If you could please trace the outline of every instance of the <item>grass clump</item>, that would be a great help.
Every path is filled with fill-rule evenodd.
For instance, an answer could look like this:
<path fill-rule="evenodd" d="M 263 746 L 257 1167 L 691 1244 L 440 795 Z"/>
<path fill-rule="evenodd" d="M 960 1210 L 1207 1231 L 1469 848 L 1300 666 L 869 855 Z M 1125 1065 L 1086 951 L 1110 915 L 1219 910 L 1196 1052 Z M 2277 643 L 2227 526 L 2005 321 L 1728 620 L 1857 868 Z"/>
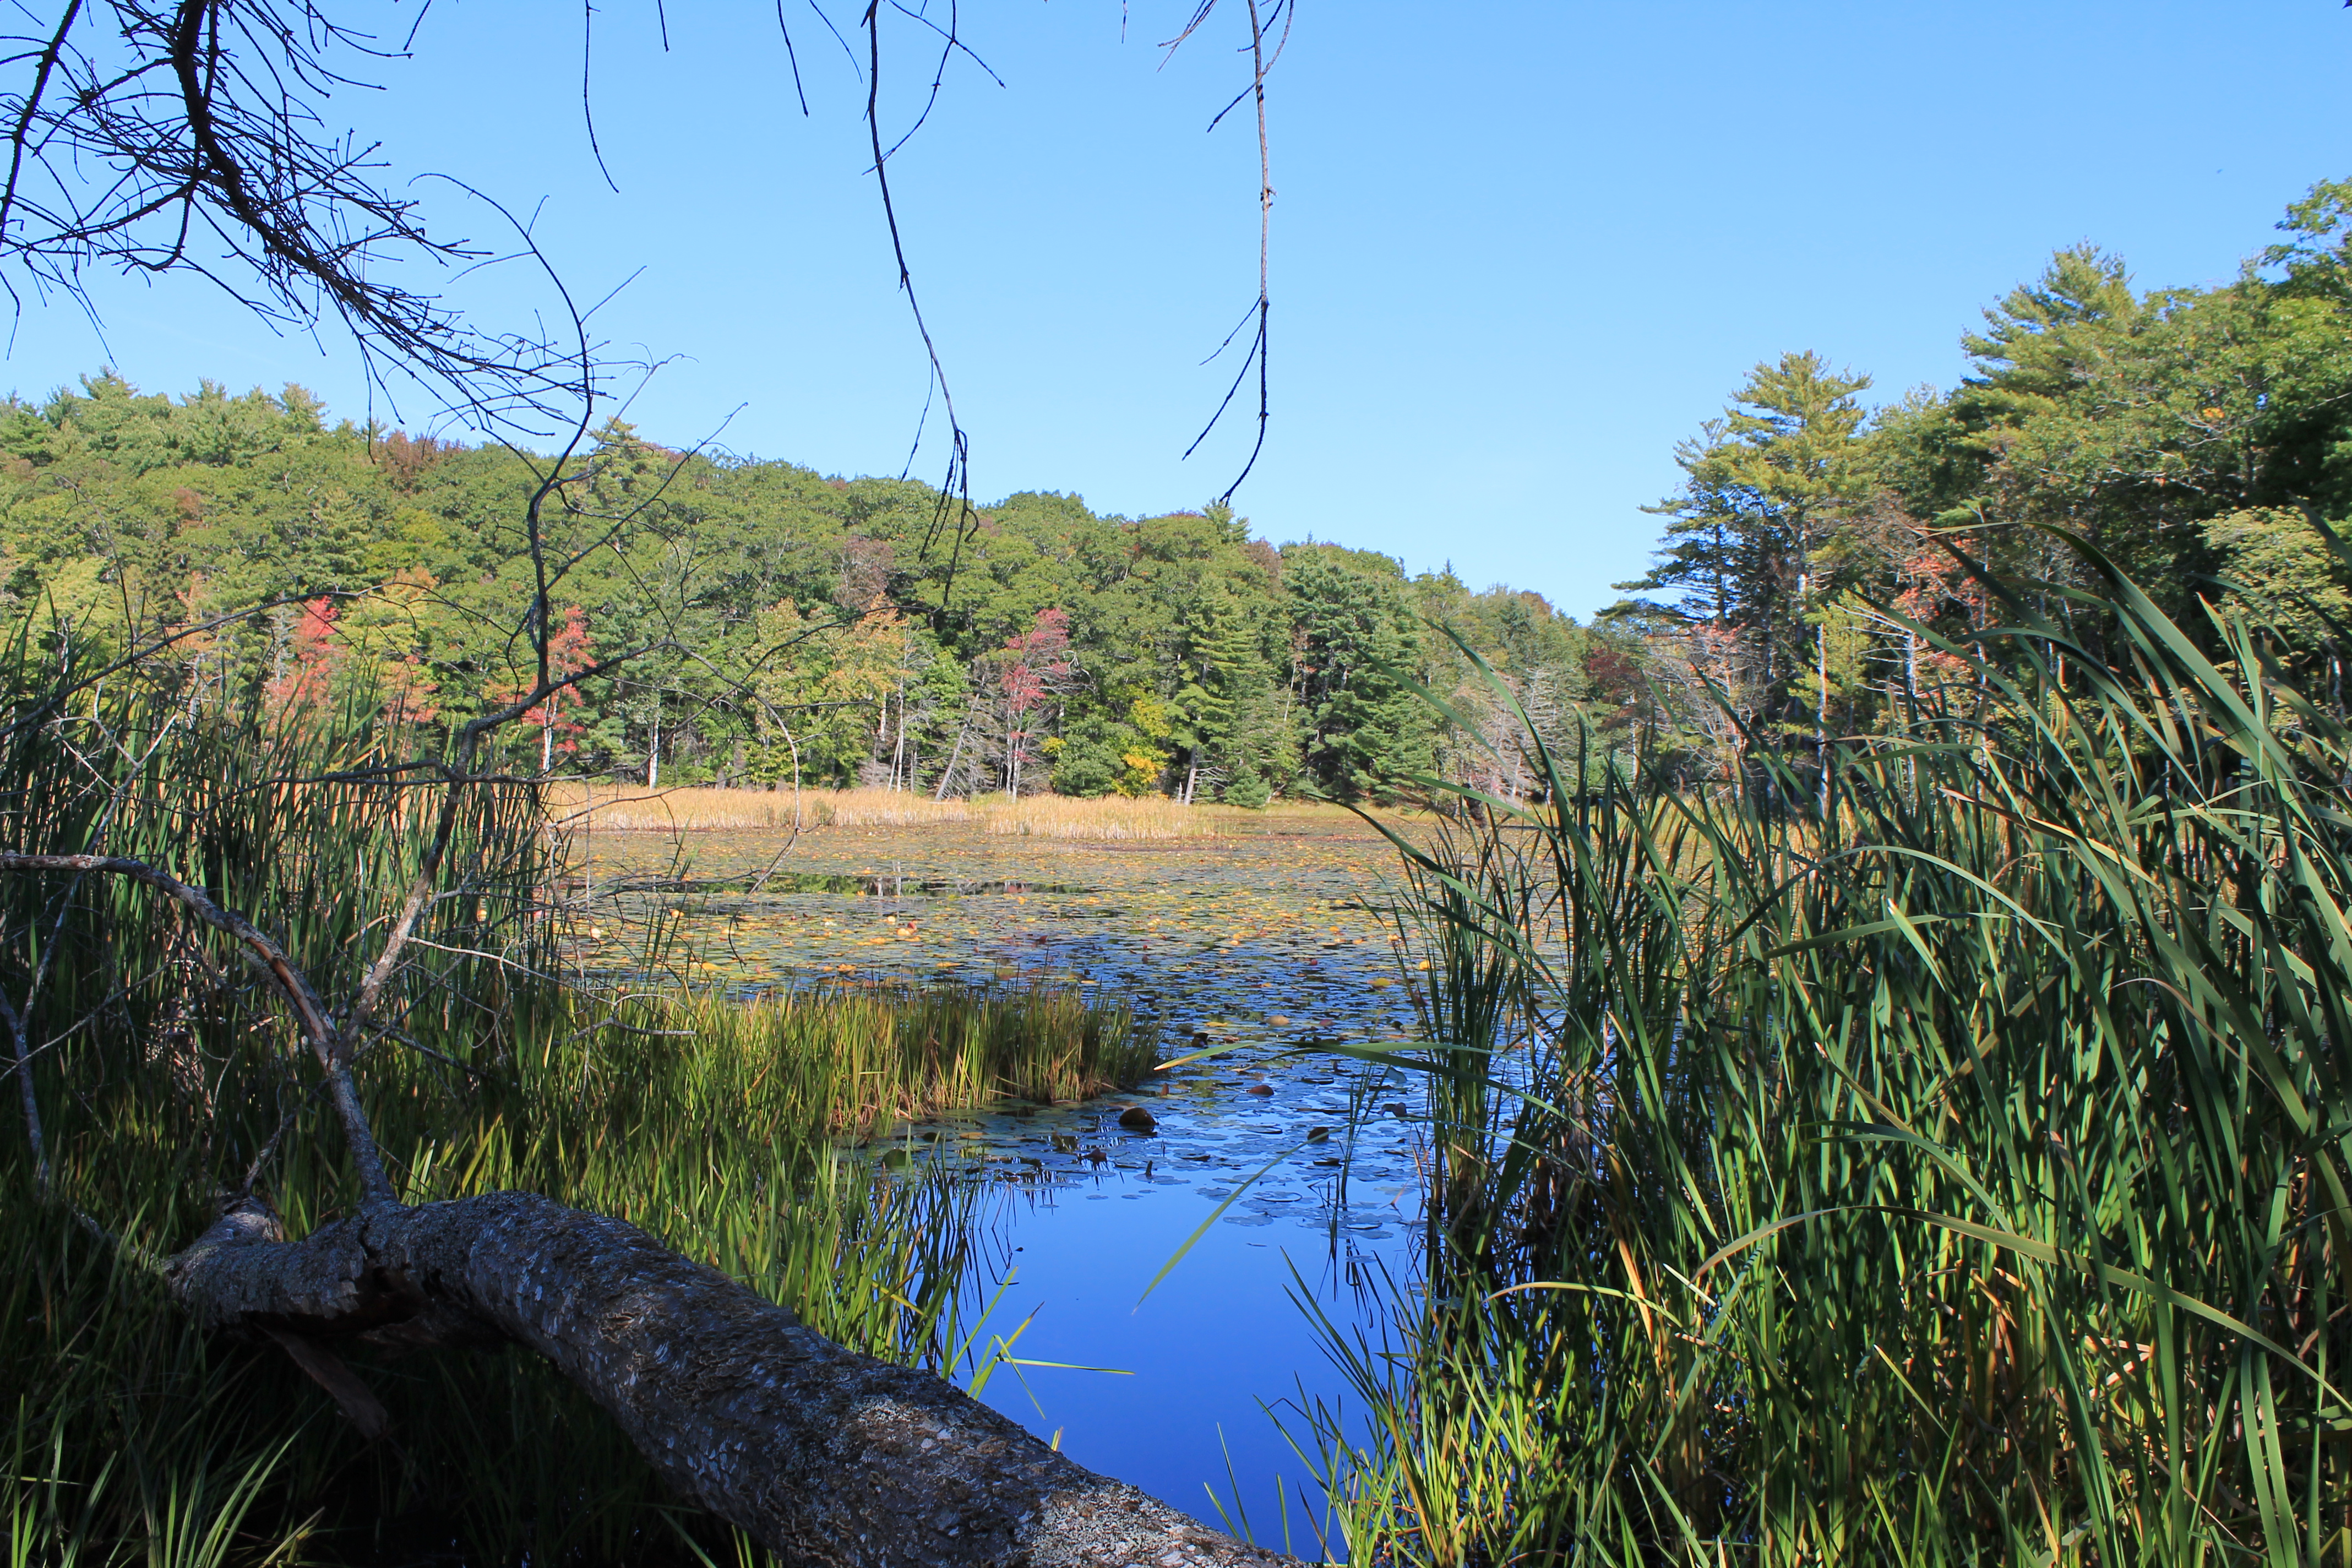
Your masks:
<path fill-rule="evenodd" d="M 1157 1025 L 1115 1002 L 1091 1002 L 1071 987 L 1040 984 L 1004 988 L 867 980 L 784 991 L 738 1000 L 713 993 L 630 997 L 599 1010 L 599 1020 L 583 1026 L 600 1039 L 580 1057 L 580 1069 L 608 1106 L 628 1105 L 623 1117 L 651 1125 L 697 1125 L 702 1117 L 737 1125 L 798 1130 L 803 1136 L 869 1138 L 895 1123 L 945 1110 L 1015 1100 L 1046 1103 L 1081 1100 L 1141 1079 L 1160 1059 Z"/>
<path fill-rule="evenodd" d="M 992 834 L 1072 840 L 1167 840 L 1220 837 L 1226 829 L 1226 817 L 1238 814 L 1238 808 L 1187 805 L 1163 796 L 1126 797 L 1113 795 L 1087 799 L 1055 796 L 1027 796 L 1017 801 L 990 804 L 985 816 L 985 829 Z"/>
<path fill-rule="evenodd" d="M 1473 798 L 1485 821 L 1406 850 L 1415 877 L 1411 924 L 1429 953 L 1433 1163 L 1423 1279 L 1399 1283 L 1390 1338 L 1332 1336 L 1374 1418 L 1369 1435 L 1325 1412 L 1319 1424 L 1360 1559 L 1401 1563 L 2346 1563 L 2352 1547 L 2352 819 L 2343 810 L 2352 727 L 2284 680 L 2260 630 L 2218 619 L 2221 663 L 2111 574 L 2109 656 L 2032 616 L 1998 646 L 1947 647 L 1963 676 L 1918 700 L 1896 731 L 1832 744 L 1818 772 L 1758 751 L 1755 773 L 1726 788 L 1567 774 L 1545 756 L 1549 805 Z"/>

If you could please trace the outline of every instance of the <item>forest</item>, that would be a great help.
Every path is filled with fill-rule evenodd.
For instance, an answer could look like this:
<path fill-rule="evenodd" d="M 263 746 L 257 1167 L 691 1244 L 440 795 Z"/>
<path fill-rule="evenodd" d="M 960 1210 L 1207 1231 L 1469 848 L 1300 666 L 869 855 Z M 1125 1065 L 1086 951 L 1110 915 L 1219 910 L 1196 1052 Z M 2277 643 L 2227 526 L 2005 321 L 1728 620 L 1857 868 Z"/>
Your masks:
<path fill-rule="evenodd" d="M 1657 507 L 1664 534 L 1654 567 L 1602 621 L 1642 633 L 1654 689 L 1667 696 L 1675 742 L 1712 777 L 1746 744 L 1818 751 L 1831 735 L 1882 729 L 1936 677 L 1959 668 L 1948 645 L 1969 642 L 2028 607 L 2104 652 L 2107 616 L 2092 587 L 2098 556 L 2135 580 L 2166 616 L 2210 640 L 2206 602 L 2261 622 L 2294 675 L 2340 705 L 2347 581 L 2336 528 L 2352 508 L 2352 340 L 2346 335 L 2352 184 L 2325 182 L 2284 216 L 2281 240 L 2257 250 L 2226 286 L 2140 289 L 2122 259 L 2086 244 L 2058 251 L 2041 276 L 2005 293 L 1962 338 L 1970 373 L 1949 392 L 1922 387 L 1875 409 L 1862 403 L 1871 380 L 1802 352 L 1758 366 L 1724 411 L 1677 449 L 1684 486 Z"/>
<path fill-rule="evenodd" d="M 1886 725 L 1962 642 L 2009 617 L 1987 581 L 2031 582 L 2034 608 L 2073 626 L 2088 568 L 2074 539 L 2107 556 L 2185 625 L 2206 596 L 2244 605 L 2338 702 L 2347 582 L 2330 523 L 2352 510 L 2349 184 L 2319 185 L 2226 286 L 2141 289 L 2118 257 L 2077 246 L 1996 302 L 1964 340 L 1970 374 L 1873 407 L 1869 377 L 1803 351 L 1762 364 L 1675 455 L 1685 481 L 1656 508 L 1664 535 L 1654 570 L 1586 624 L 1528 590 L 1484 589 L 1329 541 L 1270 545 L 1222 507 L 1137 519 L 1097 515 L 1076 496 L 1024 491 L 970 512 L 919 480 L 829 477 L 795 464 L 662 447 L 615 419 L 564 473 L 548 541 L 560 561 L 551 653 L 564 675 L 633 655 L 537 706 L 507 742 L 514 762 L 656 784 L 884 786 L 929 794 L 1163 795 L 1255 807 L 1281 795 L 1385 799 L 1432 775 L 1524 793 L 1488 759 L 1510 722 L 1473 659 L 1484 661 L 1557 752 L 1641 753 L 1688 778 L 1723 778 L 1759 745 L 1790 753 Z M 529 645 L 497 611 L 527 586 L 527 455 L 336 421 L 305 391 L 147 395 L 103 371 L 37 404 L 13 398 L 0 414 L 0 571 L 10 603 L 137 638 L 202 627 L 172 645 L 199 687 L 260 694 L 275 711 L 356 700 L 427 731 L 526 686 Z"/>
<path fill-rule="evenodd" d="M 1412 1139 L 1410 1247 L 1356 1276 L 1380 1331 L 1318 1328 L 1351 1412 L 1302 1402 L 1295 1440 L 1328 1500 L 1324 1558 L 1405 1564 L 2352 1562 L 2352 838 L 2342 663 L 2352 622 L 2352 183 L 2318 184 L 2226 283 L 2150 288 L 2095 247 L 2064 248 L 1967 331 L 1959 381 L 1873 404 L 1868 375 L 1810 351 L 1763 362 L 1679 447 L 1653 569 L 1591 617 L 1324 540 L 1270 545 L 1224 507 L 1125 519 L 1037 491 L 976 507 L 940 489 L 661 444 L 614 420 L 562 457 L 335 421 L 308 393 L 148 395 L 109 374 L 0 412 L 0 575 L 17 632 L 0 645 L 4 1036 L 26 1134 L 0 1147 L 0 1224 L 25 1267 L 0 1285 L 0 1369 L 19 1398 L 0 1485 L 18 1562 L 1140 1561 L 1264 1565 L 1266 1554 L 1098 1475 L 966 1394 L 1012 1352 L 975 1353 L 988 1167 L 937 1122 L 995 1106 L 1092 1121 L 1003 1184 L 1141 1172 L 1234 1104 L 1334 1173 L 1376 1116 Z M 1382 835 L 1402 879 L 1273 932 L 1265 912 L 1182 935 L 1049 875 L 1043 840 L 1014 844 L 985 965 L 950 961 L 894 865 L 942 796 L 1171 796 L 1211 857 L 1288 817 Z M 580 781 L 866 791 L 821 886 L 667 877 L 592 889 L 559 825 Z M 765 992 L 663 957 L 688 906 L 746 932 L 792 904 L 874 957 Z M 1167 974 L 1150 1006 L 1081 974 L 1029 897 L 1053 890 Z M 1250 1002 L 1204 1017 L 1211 953 L 1263 965 Z M 1377 1039 L 1301 1021 L 1340 990 L 1380 998 Z"/>
<path fill-rule="evenodd" d="M 536 707 L 510 741 L 512 762 L 656 784 L 885 786 L 952 796 L 984 791 L 1151 794 L 1252 806 L 1299 790 L 1355 799 L 1437 765 L 1445 740 L 1411 686 L 1456 683 L 1471 667 L 1436 627 L 1454 625 L 1555 717 L 1623 694 L 1606 651 L 1629 640 L 1581 626 L 1531 593 L 1468 590 L 1447 572 L 1410 578 L 1396 560 L 1326 542 L 1269 546 L 1221 508 L 1135 520 L 1097 516 L 1075 496 L 1019 493 L 965 518 L 931 487 L 912 480 L 828 478 L 802 466 L 666 450 L 616 421 L 598 431 L 551 510 L 551 547 L 562 562 L 551 653 L 561 675 L 635 655 Z M 12 602 L 144 639 L 273 605 L 173 645 L 196 684 L 226 700 L 257 689 L 275 712 L 359 700 L 429 732 L 527 686 L 530 647 L 497 612 L 530 586 L 524 503 L 537 480 L 521 455 L 333 423 L 305 392 L 148 395 L 103 373 L 38 405 L 12 402 L 0 420 L 6 465 L 0 541 Z"/>
<path fill-rule="evenodd" d="M 2326 26 L 2048 14 L 2001 59 L 1836 5 L 1633 28 L 1524 5 L 1465 29 L 1352 24 L 1325 46 L 1286 0 L 1116 11 L 1155 55 L 1037 54 L 999 76 L 952 5 L 795 9 L 709 19 L 593 6 L 564 18 L 300 0 L 25 5 L 5 60 L 0 277 L 44 380 L 0 404 L 1 1566 L 1296 1568 L 2352 1566 L 2352 181 L 2319 183 L 2259 231 L 2327 137 Z M 1209 475 L 1131 517 L 1042 489 L 992 498 L 987 426 L 1096 462 L 1073 388 L 1135 444 L 1105 472 Z M 1595 427 L 1531 423 L 1562 385 L 1623 397 L 1628 352 L 1673 364 L 1651 508 L 1611 502 Z M 1649 529 L 1651 565 L 1607 605 L 1458 578 L 1445 551 Z M 631 414 L 651 374 L 725 340 L 729 401 L 807 395 L 780 460 Z M 1885 386 L 1843 352 L 1871 273 L 1916 299 L 1965 276 L 1938 385 Z M 354 359 L 364 407 L 142 370 L 251 328 Z M 1754 83 L 1796 76 L 1913 121 L 1870 149 L 1787 132 L 1756 179 Z M 1559 479 L 1508 517 L 1433 504 L 1397 556 L 1350 546 L 1355 520 L 1472 464 Z M 118 335 L 182 282 L 218 286 L 236 331 L 194 313 L 112 369 L 46 332 L 75 311 Z M 1126 86 L 1201 65 L 1188 175 L 1113 132 L 1171 123 Z M 2183 286 L 2087 240 L 2026 265 L 2082 223 L 2239 262 Z M 676 22 L 726 54 L 641 97 Z M 1957 272 L 1931 284 L 1916 193 L 1942 189 Z M 842 450 L 909 452 L 899 478 L 827 472 Z M 1735 319 L 1786 289 L 1806 342 Z M 920 375 L 912 448 L 866 445 L 896 413 Z M 532 149 L 560 114 L 574 186 Z"/>

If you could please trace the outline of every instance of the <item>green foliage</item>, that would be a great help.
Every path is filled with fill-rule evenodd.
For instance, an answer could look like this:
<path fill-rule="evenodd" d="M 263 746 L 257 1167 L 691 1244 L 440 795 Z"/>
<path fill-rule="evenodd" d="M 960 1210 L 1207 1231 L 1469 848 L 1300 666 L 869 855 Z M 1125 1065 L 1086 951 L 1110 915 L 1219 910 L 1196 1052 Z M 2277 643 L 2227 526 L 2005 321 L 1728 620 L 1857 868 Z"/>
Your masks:
<path fill-rule="evenodd" d="M 1390 559 L 1328 545 L 1297 551 L 1296 562 L 1286 557 L 1286 585 L 1297 610 L 1301 637 L 1301 719 L 1308 730 L 1306 764 L 1331 793 L 1345 800 L 1391 794 L 1405 777 L 1432 771 L 1434 722 L 1408 683 L 1419 671 L 1420 631 L 1402 572 Z"/>
<path fill-rule="evenodd" d="M 1136 794 L 1140 790 L 1121 787 L 1140 773 L 1144 789 L 1157 785 L 1159 756 L 1146 750 L 1150 742 L 1130 725 L 1115 721 L 1098 710 L 1066 718 L 1060 735 L 1046 742 L 1052 760 L 1052 781 L 1055 793 L 1079 797 L 1095 797 L 1115 793 Z M 1145 763 L 1130 762 L 1134 758 L 1148 759 Z"/>
<path fill-rule="evenodd" d="M 1802 672 L 1819 664 L 1820 614 L 1835 592 L 1840 553 L 1832 548 L 1845 512 L 1869 490 L 1860 431 L 1865 415 L 1855 395 L 1871 385 L 1867 377 L 1832 372 L 1817 355 L 1802 352 L 1756 367 L 1724 415 L 1675 453 L 1686 478 L 1681 493 L 1652 510 L 1668 518 L 1659 563 L 1646 577 L 1620 586 L 1635 592 L 1676 589 L 1681 615 L 1728 629 L 1743 643 L 1743 659 L 1715 671 L 1744 717 L 1769 723 L 1802 716 L 1816 706 Z"/>
<path fill-rule="evenodd" d="M 2299 510 L 2267 508 L 2236 511 L 2204 521 L 2201 533 L 2223 584 L 2235 585 L 2253 617 L 2283 633 L 2292 647 L 2336 650 L 2352 628 L 2352 592 L 2347 592 L 2340 560 L 2322 527 Z"/>
<path fill-rule="evenodd" d="M 1759 367 L 1725 414 L 1678 451 L 1687 482 L 1660 510 L 1669 519 L 1657 565 L 1630 590 L 1670 597 L 1625 603 L 1611 617 L 1644 642 L 1643 672 L 1659 707 L 1641 717 L 1658 763 L 1761 781 L 1759 750 L 1809 756 L 1812 774 L 1832 733 L 1900 727 L 1938 637 L 1964 644 L 2002 618 L 1969 568 L 1981 565 L 2102 657 L 2119 630 L 2077 536 L 2130 575 L 2211 657 L 2229 658 L 2200 607 L 2237 595 L 2294 679 L 2341 694 L 2339 607 L 2352 601 L 2352 574 L 2325 536 L 2352 516 L 2352 294 L 2346 262 L 2352 186 L 2326 183 L 2287 212 L 2286 241 L 2265 249 L 2231 282 L 2200 288 L 2141 290 L 2120 258 L 2085 244 L 2059 251 L 2038 278 L 2004 294 L 1964 340 L 1971 373 L 1948 393 L 1922 388 L 1864 418 L 1861 376 L 1833 376 L 1810 353 Z"/>
<path fill-rule="evenodd" d="M 1335 1345 L 1376 1417 L 1368 1442 L 1325 1412 L 1320 1431 L 1349 1500 L 1351 1552 L 1368 1561 L 1422 1563 L 2335 1563 L 2352 1549 L 2352 1074 L 2340 1044 L 2352 1030 L 2352 837 L 2341 809 L 2352 725 L 2299 693 L 2248 622 L 2218 616 L 2202 627 L 2226 668 L 2095 550 L 2077 542 L 2116 654 L 2101 661 L 2060 623 L 2011 601 L 2015 630 L 1979 650 L 1942 645 L 1949 667 L 1887 734 L 1832 742 L 1825 791 L 1676 786 L 1661 769 L 1554 777 L 1549 807 L 1499 805 L 1486 826 L 1407 850 L 1419 890 L 1402 922 L 1427 952 L 1433 1166 L 1425 1289 L 1398 1292 L 1391 1342 Z"/>
<path fill-rule="evenodd" d="M 1394 561 L 1313 544 L 1274 550 L 1223 509 L 1135 520 L 1097 516 L 1076 497 L 1024 491 L 983 510 L 974 537 L 940 546 L 937 494 L 908 481 L 831 479 L 786 463 L 723 461 L 666 450 L 620 421 L 607 424 L 543 521 L 557 574 L 549 591 L 584 656 L 652 650 L 559 698 L 503 740 L 511 764 L 672 783 L 866 784 L 963 795 L 1009 787 L 1016 763 L 1047 760 L 1057 791 L 1263 799 L 1301 784 L 1350 799 L 1430 763 L 1430 728 L 1384 666 L 1422 679 L 1450 658 L 1425 618 L 1482 620 L 1481 606 L 1512 595 L 1468 595 L 1450 577 L 1407 584 Z M 537 672 L 516 608 L 530 600 L 520 505 L 534 480 L 523 455 L 327 423 L 308 394 L 151 397 L 106 374 L 41 405 L 0 407 L 0 583 L 12 601 L 105 631 L 113 646 L 255 605 L 334 595 L 336 631 L 325 661 L 344 691 L 372 685 L 436 732 L 528 687 Z M 299 614 L 290 603 L 183 645 L 222 689 L 285 682 Z M 1059 616 L 1069 635 L 1068 674 L 1013 714 L 1003 653 L 1044 616 Z M 1577 649 L 1558 641 L 1488 650 L 1524 677 L 1573 668 Z"/>

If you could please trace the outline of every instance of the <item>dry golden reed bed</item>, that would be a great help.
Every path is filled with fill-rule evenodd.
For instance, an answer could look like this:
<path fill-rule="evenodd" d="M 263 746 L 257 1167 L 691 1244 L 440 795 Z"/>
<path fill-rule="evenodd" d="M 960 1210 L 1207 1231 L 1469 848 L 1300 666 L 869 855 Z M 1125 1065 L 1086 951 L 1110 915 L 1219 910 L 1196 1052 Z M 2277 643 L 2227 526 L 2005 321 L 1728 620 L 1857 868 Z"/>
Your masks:
<path fill-rule="evenodd" d="M 1229 807 L 1183 805 L 1163 797 L 1079 799 L 1047 795 L 1011 801 L 1000 795 L 939 802 L 919 795 L 884 789 L 802 792 L 695 788 L 648 791 L 641 787 L 604 788 L 575 785 L 555 791 L 551 805 L 557 815 L 595 830 L 696 832 L 791 829 L 797 820 L 803 828 L 919 826 L 972 822 L 990 834 L 1087 840 L 1172 839 L 1217 837 Z"/>

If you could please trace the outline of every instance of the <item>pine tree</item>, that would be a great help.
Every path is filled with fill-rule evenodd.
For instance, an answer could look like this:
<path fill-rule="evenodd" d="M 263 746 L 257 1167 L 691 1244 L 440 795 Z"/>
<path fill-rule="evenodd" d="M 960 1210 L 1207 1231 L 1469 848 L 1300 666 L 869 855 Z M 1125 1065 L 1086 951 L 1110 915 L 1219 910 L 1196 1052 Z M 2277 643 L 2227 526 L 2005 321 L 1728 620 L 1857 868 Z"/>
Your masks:
<path fill-rule="evenodd" d="M 1817 732 L 1827 721 L 1826 632 L 1820 616 L 1833 590 L 1822 552 L 1845 514 L 1868 490 L 1868 474 L 1860 458 L 1864 412 L 1855 395 L 1871 385 L 1868 376 L 1833 371 L 1819 355 L 1805 351 L 1755 368 L 1725 413 L 1676 451 L 1686 479 L 1680 492 L 1649 510 L 1667 517 L 1665 549 L 1647 577 L 1621 586 L 1635 592 L 1679 589 L 1681 616 L 1734 631 L 1753 666 L 1764 716 L 1787 721 L 1805 713 Z"/>

